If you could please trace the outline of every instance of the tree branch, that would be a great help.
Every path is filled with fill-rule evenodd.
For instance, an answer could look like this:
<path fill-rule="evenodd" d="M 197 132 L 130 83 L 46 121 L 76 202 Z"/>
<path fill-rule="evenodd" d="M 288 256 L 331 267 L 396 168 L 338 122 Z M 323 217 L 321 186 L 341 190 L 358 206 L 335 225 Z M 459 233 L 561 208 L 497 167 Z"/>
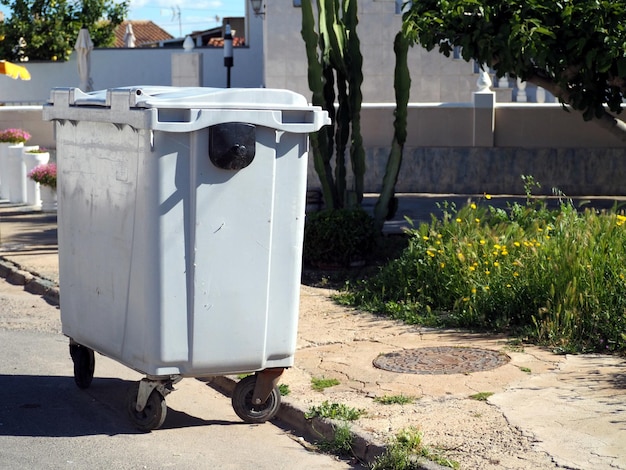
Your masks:
<path fill-rule="evenodd" d="M 592 121 L 616 137 L 621 141 L 626 143 L 626 123 L 603 109 L 602 114 L 600 118 L 594 118 Z M 570 96 L 567 90 L 564 90 L 553 81 L 548 78 L 535 74 L 527 78 L 527 81 L 543 88 L 549 91 L 562 102 L 568 105 L 570 104 Z M 583 113 L 577 110 L 578 112 Z"/>

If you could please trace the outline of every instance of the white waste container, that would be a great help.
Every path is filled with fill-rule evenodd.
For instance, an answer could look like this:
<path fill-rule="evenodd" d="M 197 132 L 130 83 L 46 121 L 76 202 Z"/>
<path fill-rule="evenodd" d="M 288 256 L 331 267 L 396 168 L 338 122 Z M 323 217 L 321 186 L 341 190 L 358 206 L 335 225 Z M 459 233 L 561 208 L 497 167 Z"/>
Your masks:
<path fill-rule="evenodd" d="M 305 206 L 308 135 L 328 123 L 328 113 L 307 103 L 305 97 L 286 90 L 153 87 L 128 87 L 84 93 L 74 88 L 55 88 L 44 110 L 44 119 L 56 122 L 59 267 L 62 332 L 69 337 L 76 384 L 83 389 L 90 385 L 94 374 L 94 350 L 147 375 L 129 394 L 129 414 L 137 426 L 146 430 L 158 428 L 165 418 L 164 396 L 181 377 L 192 377 L 257 372 L 239 384 L 232 401 L 236 411 L 245 421 L 260 422 L 273 417 L 280 403 L 275 384 L 283 369 L 292 366 L 296 344 Z"/>

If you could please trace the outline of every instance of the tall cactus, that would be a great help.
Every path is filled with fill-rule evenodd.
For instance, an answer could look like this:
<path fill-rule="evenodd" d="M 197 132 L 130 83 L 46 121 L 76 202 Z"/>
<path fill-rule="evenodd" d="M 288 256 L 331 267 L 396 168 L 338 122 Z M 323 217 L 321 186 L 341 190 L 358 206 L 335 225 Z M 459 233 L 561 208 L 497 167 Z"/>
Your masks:
<path fill-rule="evenodd" d="M 362 66 L 363 64 L 363 57 L 360 50 L 360 41 L 356 31 L 358 22 L 357 9 L 357 0 L 352 0 L 345 3 L 346 12 L 345 16 L 346 28 L 352 32 L 348 37 L 346 60 L 349 60 L 349 68 L 352 72 L 349 77 L 349 82 L 350 108 L 352 120 L 352 132 L 351 136 L 352 140 L 350 150 L 350 156 L 354 178 L 354 188 L 357 198 L 357 203 L 360 204 L 362 200 L 364 191 L 365 159 L 365 153 L 361 131 L 360 118 L 362 99 L 361 87 L 363 80 Z"/>
<path fill-rule="evenodd" d="M 302 14 L 302 36 L 305 42 L 308 66 L 308 81 L 312 94 L 312 104 L 328 110 L 330 118 L 334 123 L 334 107 L 328 109 L 325 100 L 325 81 L 321 79 L 325 73 L 321 58 L 318 54 L 317 46 L 321 39 L 315 31 L 315 20 L 310 1 L 306 0 L 301 4 Z M 334 181 L 332 177 L 331 159 L 332 153 L 328 148 L 332 149 L 332 134 L 329 130 L 331 126 L 323 126 L 320 131 L 310 134 L 311 148 L 314 160 L 314 166 L 320 180 L 324 201 L 336 201 Z"/>
<path fill-rule="evenodd" d="M 407 131 L 407 110 L 409 98 L 411 81 L 408 66 L 408 54 L 409 42 L 401 31 L 396 36 L 394 42 L 394 51 L 396 58 L 396 63 L 394 73 L 394 87 L 396 98 L 396 108 L 394 112 L 394 133 L 391 150 L 389 155 L 383 180 L 383 186 L 374 210 L 374 215 L 377 228 L 381 230 L 386 219 L 393 216 L 397 207 L 393 207 L 396 200 L 394 196 L 396 184 L 402 161 L 404 145 L 406 141 Z"/>
<path fill-rule="evenodd" d="M 311 145 L 316 171 L 320 179 L 324 201 L 328 208 L 340 208 L 348 206 L 352 201 L 346 197 L 348 190 L 347 186 L 346 153 L 350 138 L 350 158 L 355 179 L 356 204 L 361 202 L 363 195 L 363 177 L 365 170 L 365 157 L 360 130 L 360 110 L 362 98 L 360 87 L 362 82 L 362 59 L 356 27 L 357 21 L 357 0 L 317 0 L 317 23 L 319 32 L 315 31 L 316 20 L 310 0 L 303 0 L 301 4 L 302 8 L 302 36 L 305 42 L 308 64 L 308 82 L 313 95 L 313 104 L 321 106 L 328 111 L 333 123 L 317 132 L 311 139 Z M 333 175 L 332 166 L 333 154 L 335 158 Z M 335 99 L 339 103 L 335 111 Z"/>

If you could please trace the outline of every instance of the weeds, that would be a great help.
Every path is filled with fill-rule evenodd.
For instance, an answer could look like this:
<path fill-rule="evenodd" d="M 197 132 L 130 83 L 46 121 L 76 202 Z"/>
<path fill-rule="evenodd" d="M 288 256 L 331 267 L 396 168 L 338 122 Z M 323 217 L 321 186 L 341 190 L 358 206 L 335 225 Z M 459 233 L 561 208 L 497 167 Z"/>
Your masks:
<path fill-rule="evenodd" d="M 341 456 L 348 456 L 352 455 L 353 436 L 349 424 L 345 422 L 333 425 L 334 433 L 332 440 L 324 440 L 317 443 L 318 447 L 324 452 L 335 454 Z"/>
<path fill-rule="evenodd" d="M 410 427 L 400 431 L 389 444 L 384 454 L 377 458 L 371 466 L 371 470 L 409 470 L 423 468 L 419 461 L 420 458 L 428 459 L 441 465 L 457 469 L 459 468 L 459 464 L 440 456 L 429 449 L 422 442 L 422 435 L 415 427 Z"/>
<path fill-rule="evenodd" d="M 469 398 L 478 401 L 487 401 L 488 398 L 493 395 L 493 392 L 480 392 L 469 396 Z"/>
<path fill-rule="evenodd" d="M 397 395 L 377 397 L 374 398 L 374 402 L 385 405 L 398 404 L 402 405 L 414 403 L 417 397 L 410 396 L 406 396 L 401 394 Z"/>
<path fill-rule="evenodd" d="M 331 403 L 325 401 L 319 406 L 312 406 L 305 415 L 305 419 L 311 419 L 316 417 L 329 418 L 335 420 L 332 424 L 333 434 L 332 439 L 324 439 L 316 444 L 321 451 L 344 457 L 351 456 L 353 453 L 352 449 L 354 437 L 349 422 L 356 420 L 366 412 L 364 410 L 352 408 L 343 404 Z"/>
<path fill-rule="evenodd" d="M 305 418 L 310 419 L 316 417 L 328 418 L 332 419 L 349 421 L 353 421 L 358 419 L 365 414 L 365 410 L 346 406 L 345 404 L 331 403 L 324 401 L 320 406 L 312 406 L 306 414 L 305 412 Z"/>
<path fill-rule="evenodd" d="M 326 377 L 317 378 L 313 377 L 311 380 L 312 388 L 317 391 L 322 391 L 327 388 L 334 386 L 339 385 L 340 382 L 336 379 L 332 378 L 324 378 Z"/>
<path fill-rule="evenodd" d="M 383 266 L 376 275 L 362 281 L 348 283 L 346 290 L 336 297 L 339 302 L 393 317 L 412 324 L 473 328 L 512 332 L 527 340 L 550 347 L 557 353 L 590 352 L 626 352 L 626 264 L 626 216 L 617 209 L 601 211 L 591 209 L 577 210 L 571 201 L 560 197 L 558 208 L 549 210 L 546 202 L 532 197 L 531 190 L 538 185 L 531 177 L 524 177 L 527 196 L 525 205 L 512 204 L 505 210 L 489 206 L 489 195 L 483 201 L 471 202 L 458 210 L 453 204 L 442 204 L 443 216 L 409 229 L 408 246 L 400 256 Z"/>
<path fill-rule="evenodd" d="M 288 384 L 279 384 L 278 386 L 279 392 L 281 396 L 288 396 L 291 392 Z"/>

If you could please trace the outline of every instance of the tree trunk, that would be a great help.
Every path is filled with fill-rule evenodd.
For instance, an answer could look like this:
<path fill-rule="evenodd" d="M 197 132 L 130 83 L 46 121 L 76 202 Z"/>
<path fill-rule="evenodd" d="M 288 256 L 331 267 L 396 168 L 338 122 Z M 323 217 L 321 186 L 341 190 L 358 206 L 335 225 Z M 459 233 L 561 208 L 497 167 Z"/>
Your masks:
<path fill-rule="evenodd" d="M 605 110 L 603 111 L 602 117 L 592 119 L 592 121 L 616 137 L 621 141 L 626 143 L 626 123 Z M 546 78 L 537 75 L 533 75 L 526 80 L 549 91 L 567 105 L 569 105 L 570 101 L 569 94 L 554 82 Z M 583 111 L 575 110 L 581 114 Z"/>

